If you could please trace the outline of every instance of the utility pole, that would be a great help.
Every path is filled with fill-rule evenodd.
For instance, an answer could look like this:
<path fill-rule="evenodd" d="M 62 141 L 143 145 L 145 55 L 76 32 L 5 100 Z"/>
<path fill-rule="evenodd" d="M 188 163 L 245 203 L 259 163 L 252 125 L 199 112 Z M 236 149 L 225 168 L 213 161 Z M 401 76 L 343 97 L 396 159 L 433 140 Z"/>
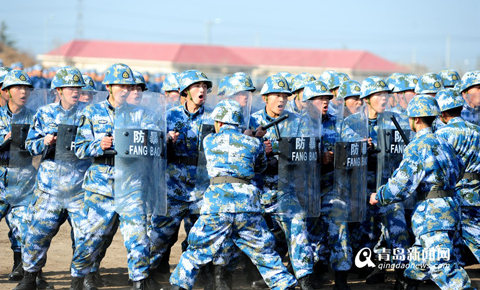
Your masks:
<path fill-rule="evenodd" d="M 450 63 L 451 45 L 451 38 L 449 34 L 446 39 L 446 46 L 445 63 L 446 68 L 450 68 Z"/>
<path fill-rule="evenodd" d="M 82 39 L 83 37 L 83 9 L 82 0 L 77 0 L 77 19 L 75 35 L 75 39 Z"/>
<path fill-rule="evenodd" d="M 205 21 L 205 44 L 207 45 L 211 45 L 211 29 L 213 25 L 218 24 L 222 21 L 218 18 L 217 18 L 213 20 L 209 20 Z"/>

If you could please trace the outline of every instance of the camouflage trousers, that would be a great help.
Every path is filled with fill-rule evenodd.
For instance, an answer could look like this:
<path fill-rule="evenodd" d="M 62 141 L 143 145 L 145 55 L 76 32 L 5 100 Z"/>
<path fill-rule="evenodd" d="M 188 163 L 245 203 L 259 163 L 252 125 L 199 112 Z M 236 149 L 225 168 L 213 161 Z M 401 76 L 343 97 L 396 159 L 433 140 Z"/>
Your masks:
<path fill-rule="evenodd" d="M 95 262 L 115 224 L 116 213 L 118 213 L 120 221 L 120 228 L 127 251 L 127 256 L 129 276 L 132 281 L 139 281 L 149 276 L 149 253 L 150 243 L 147 234 L 147 223 L 146 212 L 144 203 L 140 197 L 132 196 L 129 200 L 129 204 L 121 208 L 115 206 L 115 202 L 113 197 L 108 197 L 94 192 L 86 191 L 84 202 L 85 203 L 84 212 L 85 220 L 80 224 L 81 235 L 76 241 L 76 249 L 73 258 L 71 269 L 71 275 L 74 277 L 84 277 L 90 272 L 94 262 Z"/>
<path fill-rule="evenodd" d="M 167 216 L 152 214 L 151 220 L 148 226 L 148 235 L 150 239 L 151 246 L 150 251 L 150 263 L 152 270 L 158 267 L 163 256 L 171 244 L 175 242 L 178 237 L 178 233 L 182 220 L 192 221 L 190 222 L 185 222 L 185 230 L 187 235 L 188 235 L 192 226 L 198 218 L 198 215 L 200 206 L 200 202 L 185 202 L 169 199 L 167 207 Z"/>
<path fill-rule="evenodd" d="M 461 233 L 463 242 L 470 250 L 476 258 L 479 263 L 480 261 L 480 207 L 475 207 L 461 207 Z"/>
<path fill-rule="evenodd" d="M 458 255 L 454 255 L 454 242 L 456 231 L 433 231 L 416 237 L 415 243 L 410 251 L 410 263 L 408 267 L 405 271 L 405 276 L 412 279 L 419 280 L 426 280 L 430 279 L 436 283 L 441 289 L 476 289 L 471 286 L 471 282 L 466 272 L 458 263 Z"/>
<path fill-rule="evenodd" d="M 273 249 L 275 241 L 273 236 L 269 231 L 265 221 L 260 213 L 217 213 L 219 214 L 201 215 L 192 229 L 188 237 L 189 248 L 183 253 L 178 264 L 170 278 L 170 283 L 186 289 L 192 289 L 199 271 L 200 267 L 210 262 L 219 250 L 224 246 L 227 239 L 229 239 L 249 257 L 257 267 L 270 289 L 286 289 L 296 284 L 295 278 L 290 274 L 282 263 L 280 256 Z"/>
<path fill-rule="evenodd" d="M 332 205 L 336 197 L 330 194 L 325 194 L 322 198 L 322 204 L 321 225 L 324 238 L 319 241 L 321 242 L 326 240 L 328 249 L 329 263 L 331 267 L 334 271 L 349 271 L 352 265 L 352 256 L 353 256 L 349 230 L 347 222 L 342 222 L 335 211 Z M 321 260 L 323 245 L 320 245 L 316 247 L 321 252 L 317 254 Z"/>
<path fill-rule="evenodd" d="M 408 232 L 405 217 L 405 211 L 402 203 L 395 203 L 389 205 L 380 207 L 376 205 L 369 205 L 367 212 L 367 219 L 361 222 L 356 226 L 356 230 L 352 232 L 352 244 L 357 250 L 366 247 L 373 249 L 379 248 L 383 239 L 386 243 L 386 248 L 406 253 L 407 249 L 410 245 Z M 405 261 L 398 260 L 397 263 L 401 263 Z"/>
<path fill-rule="evenodd" d="M 22 252 L 25 240 L 25 235 L 28 230 L 28 225 L 31 219 L 31 214 L 30 216 L 29 210 L 27 206 L 15 206 L 11 207 L 6 217 L 7 223 L 9 226 L 11 234 L 9 232 L 9 236 L 12 246 L 12 250 L 15 252 Z"/>
<path fill-rule="evenodd" d="M 15 252 L 21 252 L 21 246 L 20 241 L 16 239 L 13 233 L 11 225 L 8 218 L 8 214 L 10 210 L 10 205 L 4 201 L 0 201 L 0 221 L 5 217 L 6 222 L 8 227 L 9 227 L 8 237 L 10 241 L 11 245 L 11 249 Z"/>
<path fill-rule="evenodd" d="M 34 192 L 34 199 L 29 209 L 31 216 L 31 221 L 28 226 L 28 231 L 25 236 L 24 250 L 22 254 L 23 266 L 24 270 L 28 272 L 36 272 L 41 270 L 45 265 L 47 256 L 47 252 L 50 246 L 53 237 L 57 234 L 60 227 L 65 221 L 65 209 L 67 210 L 74 233 L 73 235 L 75 239 L 81 236 L 81 231 L 79 230 L 80 224 L 84 219 L 83 214 L 83 194 L 79 194 L 75 199 L 73 199 L 66 204 L 59 197 L 55 196 L 36 188 Z"/>
<path fill-rule="evenodd" d="M 314 255 L 312 247 L 309 241 L 309 236 L 307 230 L 307 219 L 305 213 L 297 199 L 297 202 L 288 207 L 290 209 L 284 212 L 279 209 L 279 203 L 275 203 L 270 205 L 264 205 L 265 209 L 265 215 L 269 215 L 271 219 L 276 221 L 284 233 L 286 238 L 290 260 L 297 279 L 313 273 Z"/>
<path fill-rule="evenodd" d="M 0 222 L 7 214 L 10 206 L 9 205 L 9 204 L 4 201 L 0 200 Z"/>

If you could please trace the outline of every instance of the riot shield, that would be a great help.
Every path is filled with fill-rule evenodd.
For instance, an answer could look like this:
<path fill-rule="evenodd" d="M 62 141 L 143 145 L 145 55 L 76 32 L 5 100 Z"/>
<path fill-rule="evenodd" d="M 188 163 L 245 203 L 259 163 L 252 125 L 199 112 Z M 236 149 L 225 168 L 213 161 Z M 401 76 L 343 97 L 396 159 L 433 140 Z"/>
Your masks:
<path fill-rule="evenodd" d="M 337 111 L 337 127 L 339 138 L 335 144 L 334 155 L 334 188 L 337 198 L 332 205 L 332 215 L 337 221 L 346 222 L 357 222 L 365 220 L 367 209 L 367 183 L 368 147 L 368 118 L 365 104 L 354 109 L 355 113 L 343 118 L 352 108 L 347 108 L 344 103 L 341 108 Z"/>
<path fill-rule="evenodd" d="M 231 99 L 236 101 L 241 105 L 244 118 L 243 119 L 243 124 L 240 124 L 239 129 L 243 132 L 248 129 L 249 129 L 250 117 L 252 105 L 252 92 L 248 91 L 242 91 L 236 93 L 232 95 L 226 95 L 225 94 L 224 99 Z"/>
<path fill-rule="evenodd" d="M 34 116 L 39 107 L 46 105 L 47 99 L 47 90 L 43 89 L 38 89 L 30 92 L 28 99 L 24 107 L 18 112 L 12 114 L 11 123 L 11 137 L 10 150 L 7 173 L 6 192 L 6 201 L 13 206 L 28 206 L 33 195 L 33 190 L 40 160 L 38 155 L 36 158 L 32 157 L 25 147 L 25 141 Z"/>
<path fill-rule="evenodd" d="M 465 120 L 480 126 L 480 93 L 475 93 L 473 94 L 465 94 L 464 97 L 466 104 L 463 109 L 462 112 L 462 116 Z"/>
<path fill-rule="evenodd" d="M 322 122 L 321 124 L 322 115 L 320 111 L 309 102 L 301 115 L 294 116 L 299 124 L 299 130 L 284 130 L 284 133 L 278 141 L 279 145 L 278 166 L 278 191 L 277 195 L 278 205 L 278 209 L 280 213 L 287 213 L 293 210 L 300 205 L 308 217 L 316 217 L 320 216 L 321 206 L 321 199 L 320 178 L 321 170 L 320 147 Z"/>
<path fill-rule="evenodd" d="M 126 102 L 125 96 L 115 96 L 114 143 L 115 157 L 114 192 L 114 198 L 116 211 L 121 214 L 130 214 L 134 211 L 140 215 L 148 215 L 154 211 L 160 215 L 166 214 L 165 156 L 165 128 L 161 128 L 165 123 L 165 108 L 164 99 L 160 98 L 160 94 L 151 92 L 144 92 L 141 101 L 137 106 Z"/>
<path fill-rule="evenodd" d="M 46 146 L 42 155 L 42 159 L 48 159 L 42 162 L 54 162 L 49 167 L 55 169 L 54 178 L 50 180 L 52 189 L 56 191 L 58 196 L 58 201 L 62 202 L 65 208 L 70 202 L 83 198 L 82 187 L 85 173 L 93 161 L 91 158 L 83 159 L 78 159 L 74 152 L 76 134 L 82 112 L 88 105 L 94 104 L 105 100 L 108 96 L 108 92 L 96 92 L 88 102 L 84 102 L 78 101 L 76 105 L 66 112 L 59 121 L 56 128 L 49 128 L 53 131 L 47 133 L 57 135 L 57 140 L 55 145 Z M 51 155 L 54 155 L 53 160 L 49 161 Z"/>

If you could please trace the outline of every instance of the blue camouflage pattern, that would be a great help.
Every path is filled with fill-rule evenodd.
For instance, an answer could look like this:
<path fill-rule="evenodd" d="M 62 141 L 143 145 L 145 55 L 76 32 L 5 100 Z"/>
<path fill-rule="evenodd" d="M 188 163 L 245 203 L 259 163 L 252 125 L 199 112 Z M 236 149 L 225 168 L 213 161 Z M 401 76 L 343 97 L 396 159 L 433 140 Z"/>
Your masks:
<path fill-rule="evenodd" d="M 454 87 L 457 83 L 461 82 L 461 79 L 459 74 L 456 70 L 450 69 L 445 69 L 441 71 L 437 74 L 441 77 L 444 87 Z"/>
<path fill-rule="evenodd" d="M 419 131 L 404 150 L 404 157 L 401 163 L 386 185 L 379 187 L 375 198 L 383 205 L 399 202 L 405 200 L 412 194 L 426 193 L 432 190 L 453 190 L 464 173 L 464 165 L 461 160 L 456 158 L 455 151 L 447 142 L 433 134 L 432 129 L 428 127 Z M 424 271 L 417 267 L 417 261 L 413 260 L 404 275 L 413 279 L 422 280 L 431 279 L 443 289 L 467 289 L 470 285 L 470 280 L 464 269 L 459 266 L 453 254 L 453 242 L 449 234 L 454 234 L 458 229 L 460 218 L 460 213 L 458 203 L 454 197 L 445 197 L 422 200 L 418 200 L 414 209 L 412 219 L 412 227 L 416 240 L 413 248 L 421 252 L 422 249 L 430 249 L 438 247 L 446 248 L 451 251 L 449 257 L 435 261 L 427 261 L 430 270 Z"/>
<path fill-rule="evenodd" d="M 103 85 L 134 85 L 136 84 L 132 70 L 127 65 L 120 63 L 116 63 L 108 68 L 105 73 L 104 78 L 102 82 Z"/>
<path fill-rule="evenodd" d="M 454 108 L 461 107 L 465 106 L 466 104 L 465 100 L 463 98 L 457 90 L 450 88 L 440 90 L 435 97 L 435 99 L 436 99 L 441 112 L 443 112 Z"/>
<path fill-rule="evenodd" d="M 470 87 L 475 86 L 480 84 L 480 71 L 478 70 L 474 70 L 476 71 L 470 71 L 464 74 L 461 80 L 461 84 L 460 91 L 463 92 L 464 92 L 470 88 Z"/>
<path fill-rule="evenodd" d="M 180 85 L 180 94 L 184 96 L 186 96 L 186 94 L 185 90 L 191 85 L 195 83 L 201 82 L 205 82 L 207 85 L 207 90 L 211 89 L 213 84 L 203 72 L 196 70 L 186 70 L 181 73 L 178 77 Z"/>
<path fill-rule="evenodd" d="M 291 95 L 292 94 L 288 86 L 286 79 L 279 75 L 272 75 L 274 76 L 270 76 L 266 79 L 264 84 L 260 92 L 260 95 L 266 95 L 270 93 L 285 93 L 289 95 Z"/>
<path fill-rule="evenodd" d="M 180 87 L 178 79 L 178 73 L 174 72 L 166 75 L 165 79 L 162 86 L 162 90 L 165 92 L 176 91 L 180 91 Z"/>
<path fill-rule="evenodd" d="M 429 95 L 416 95 L 407 106 L 407 111 L 406 113 L 408 117 L 420 117 L 437 116 L 441 115 L 440 109 L 437 102 L 435 98 Z"/>
<path fill-rule="evenodd" d="M 33 89 L 33 85 L 29 76 L 24 72 L 20 70 L 10 70 L 4 77 L 2 86 L 2 90 L 6 90 L 8 88 L 12 86 L 19 85 L 24 85 L 28 86 Z"/>
<path fill-rule="evenodd" d="M 70 66 L 64 66 L 66 67 L 61 67 L 56 73 L 56 74 L 52 80 L 51 86 L 52 88 L 73 87 L 82 87 L 86 86 L 81 73 L 77 68 Z"/>
<path fill-rule="evenodd" d="M 223 100 L 219 102 L 210 115 L 213 120 L 229 124 L 238 125 L 243 124 L 244 120 L 243 119 L 243 115 L 242 108 L 238 102 L 234 100 L 226 99 L 228 100 Z"/>
<path fill-rule="evenodd" d="M 358 81 L 349 80 L 344 82 L 340 85 L 336 98 L 341 99 L 345 99 L 349 97 L 356 96 L 361 96 L 361 85 Z"/>
<path fill-rule="evenodd" d="M 326 96 L 330 98 L 328 99 L 333 99 L 333 94 L 328 90 L 327 86 L 324 82 L 320 81 L 316 80 L 318 81 L 312 81 L 305 84 L 303 88 L 304 90 L 303 97 L 301 101 L 306 102 L 307 100 L 311 100 L 317 97 Z"/>
<path fill-rule="evenodd" d="M 314 76 L 310 73 L 304 72 L 305 73 L 301 73 L 294 77 L 292 84 L 290 87 L 291 92 L 294 93 L 299 90 L 305 87 L 307 83 L 311 82 L 316 80 Z"/>
<path fill-rule="evenodd" d="M 444 88 L 442 80 L 440 76 L 435 73 L 426 73 L 420 77 L 415 88 L 415 93 L 418 94 L 435 94 L 439 92 L 440 90 Z"/>
<path fill-rule="evenodd" d="M 367 78 L 362 82 L 361 91 L 361 98 L 365 98 L 375 93 L 382 92 L 387 92 L 387 93 L 391 91 L 382 78 L 377 76 L 372 76 Z"/>

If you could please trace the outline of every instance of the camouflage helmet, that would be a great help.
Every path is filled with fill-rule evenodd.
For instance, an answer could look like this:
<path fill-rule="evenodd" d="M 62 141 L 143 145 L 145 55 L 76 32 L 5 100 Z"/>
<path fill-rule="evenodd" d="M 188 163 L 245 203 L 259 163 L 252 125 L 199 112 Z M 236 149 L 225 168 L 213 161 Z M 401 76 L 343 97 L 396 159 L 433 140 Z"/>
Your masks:
<path fill-rule="evenodd" d="M 176 91 L 180 91 L 180 86 L 178 80 L 178 73 L 174 72 L 166 75 L 165 79 L 162 86 L 162 90 L 165 92 Z"/>
<path fill-rule="evenodd" d="M 304 72 L 305 73 L 301 73 L 294 77 L 292 84 L 292 85 L 290 88 L 291 92 L 293 93 L 305 87 L 306 84 L 308 83 L 316 80 L 314 76 L 310 73 Z"/>
<path fill-rule="evenodd" d="M 291 95 L 292 94 L 284 77 L 283 77 L 279 75 L 272 75 L 267 78 L 260 92 L 260 95 L 266 95 L 270 93 L 285 93 L 289 95 Z"/>
<path fill-rule="evenodd" d="M 385 82 L 391 91 L 395 90 L 394 89 L 394 86 L 397 79 L 398 78 L 404 74 L 401 73 L 394 73 L 392 74 L 386 78 L 385 77 Z"/>
<path fill-rule="evenodd" d="M 196 70 L 187 70 L 182 72 L 179 76 L 180 89 L 180 93 L 183 97 L 187 95 L 185 91 L 189 86 L 195 83 L 201 82 L 205 82 L 207 85 L 207 90 L 210 90 L 212 87 L 212 83 L 204 73 L 200 71 Z"/>
<path fill-rule="evenodd" d="M 477 71 L 471 71 L 464 74 L 461 81 L 461 85 L 460 89 L 462 93 L 467 90 L 471 87 L 480 84 L 480 71 L 476 70 Z"/>
<path fill-rule="evenodd" d="M 440 109 L 436 100 L 433 96 L 422 94 L 415 96 L 410 102 L 407 107 L 407 111 L 406 113 L 408 117 L 419 117 L 440 116 Z"/>
<path fill-rule="evenodd" d="M 143 75 L 140 72 L 132 70 L 134 78 L 136 85 L 140 86 L 142 90 L 143 91 L 149 90 L 148 89 L 146 86 L 146 82 Z"/>
<path fill-rule="evenodd" d="M 0 67 L 0 84 L 2 84 L 4 80 L 6 74 L 10 71 L 11 71 L 11 68 L 7 67 Z"/>
<path fill-rule="evenodd" d="M 256 89 L 253 85 L 252 81 L 249 75 L 248 75 L 244 73 L 236 73 L 232 75 L 232 76 L 228 78 L 227 83 L 225 89 L 225 93 L 224 91 L 225 96 L 231 96 L 239 92 L 246 91 L 254 92 Z"/>
<path fill-rule="evenodd" d="M 383 79 L 380 77 L 376 76 L 372 76 L 367 78 L 362 82 L 361 89 L 361 94 L 360 98 L 365 98 L 375 93 L 382 92 L 390 92 L 390 90 Z"/>
<path fill-rule="evenodd" d="M 448 88 L 440 90 L 435 97 L 439 106 L 441 112 L 442 112 L 455 108 L 459 107 L 463 107 L 465 105 L 465 101 L 464 99 L 458 91 L 452 88 Z"/>
<path fill-rule="evenodd" d="M 137 85 L 134 78 L 133 73 L 129 66 L 121 63 L 116 63 L 111 66 L 106 70 L 102 84 L 107 85 Z"/>
<path fill-rule="evenodd" d="M 338 73 L 332 70 L 327 70 L 320 75 L 318 79 L 319 80 L 323 81 L 326 85 L 327 84 L 329 90 L 333 90 L 339 87 L 341 83 L 339 78 Z"/>
<path fill-rule="evenodd" d="M 324 96 L 328 96 L 330 100 L 331 99 L 333 98 L 333 94 L 328 89 L 327 85 L 323 82 L 318 80 L 314 80 L 316 81 L 307 82 L 305 86 L 304 87 L 303 99 L 301 100 L 304 102 L 308 100 L 310 100 L 314 98 Z"/>
<path fill-rule="evenodd" d="M 288 84 L 290 90 L 292 88 L 294 77 L 295 79 L 295 75 L 291 74 L 292 73 L 285 71 L 283 71 L 276 74 L 280 75 L 285 78 Z"/>
<path fill-rule="evenodd" d="M 95 85 L 95 84 L 93 80 L 90 76 L 86 75 L 82 75 L 82 77 L 85 83 L 85 85 L 82 89 L 82 91 L 92 91 L 96 92 L 97 91 Z"/>
<path fill-rule="evenodd" d="M 341 84 L 346 81 L 350 80 L 350 76 L 349 78 L 348 74 L 340 72 L 337 72 L 337 75 L 339 79 L 340 83 Z"/>
<path fill-rule="evenodd" d="M 402 74 L 394 79 L 393 82 L 393 87 L 392 91 L 393 93 L 397 93 L 412 90 L 410 91 L 414 91 L 416 86 L 418 82 L 418 78 L 416 75 L 412 74 Z"/>
<path fill-rule="evenodd" d="M 22 71 L 24 67 L 24 66 L 22 62 L 14 62 L 16 63 L 12 63 L 11 66 L 12 69 L 17 68 L 17 67 L 21 69 Z"/>
<path fill-rule="evenodd" d="M 31 87 L 33 90 L 33 85 L 30 78 L 26 73 L 21 70 L 11 70 L 5 75 L 2 87 L 2 91 L 12 86 L 21 85 L 25 85 Z"/>
<path fill-rule="evenodd" d="M 462 80 L 461 79 L 458 72 L 454 70 L 450 69 L 445 69 L 441 71 L 440 71 L 438 75 L 441 77 L 444 87 L 454 87 L 456 83 L 460 82 Z"/>
<path fill-rule="evenodd" d="M 211 113 L 211 117 L 216 121 L 229 124 L 239 125 L 243 123 L 243 113 L 241 105 L 237 101 L 230 99 L 224 99 L 219 102 Z"/>
<path fill-rule="evenodd" d="M 85 83 L 81 73 L 78 69 L 72 66 L 64 66 L 66 67 L 61 67 L 56 73 L 53 79 L 51 84 L 52 88 L 75 87 L 84 87 Z"/>
<path fill-rule="evenodd" d="M 442 80 L 438 74 L 434 73 L 429 73 L 425 74 L 419 79 L 415 89 L 415 93 L 418 94 L 435 94 L 439 91 L 444 88 Z"/>
<path fill-rule="evenodd" d="M 225 95 L 225 91 L 226 91 L 228 85 L 228 81 L 230 77 L 231 76 L 224 76 L 220 81 L 218 86 L 218 90 L 217 95 L 221 96 Z"/>
<path fill-rule="evenodd" d="M 349 80 L 342 83 L 337 94 L 337 99 L 345 99 L 349 97 L 356 96 L 361 96 L 361 85 L 358 81 Z"/>

